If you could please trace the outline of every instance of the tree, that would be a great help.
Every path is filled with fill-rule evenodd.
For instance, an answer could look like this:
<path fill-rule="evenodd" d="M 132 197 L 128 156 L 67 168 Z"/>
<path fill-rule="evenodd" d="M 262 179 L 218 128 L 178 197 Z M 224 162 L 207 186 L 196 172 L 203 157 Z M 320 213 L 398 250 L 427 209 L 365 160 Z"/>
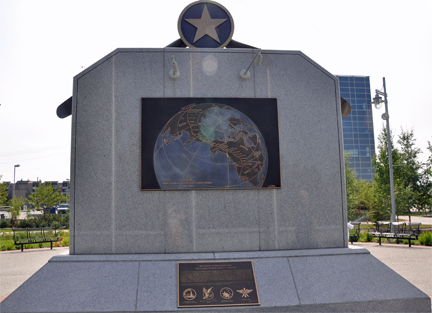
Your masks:
<path fill-rule="evenodd" d="M 38 210 L 42 210 L 44 208 L 51 207 L 57 205 L 66 200 L 66 197 L 62 195 L 56 190 L 54 189 L 52 185 L 48 183 L 40 184 L 35 190 L 28 198 L 28 203 Z"/>
<path fill-rule="evenodd" d="M 432 187 L 431 169 L 430 160 L 426 164 L 422 164 L 418 159 L 418 156 L 422 153 L 420 149 L 415 146 L 414 130 L 406 131 L 402 130 L 398 142 L 401 146 L 401 160 L 404 164 L 401 168 L 399 179 L 401 184 L 405 188 L 400 196 L 401 200 L 405 196 L 405 201 L 401 206 L 401 210 L 404 206 L 404 212 L 410 213 L 410 208 L 415 208 L 419 210 L 425 210 L 431 205 L 432 199 L 432 195 L 430 194 Z M 428 141 L 428 149 L 432 154 L 430 143 Z M 428 159 L 432 158 L 430 155 Z"/>
<path fill-rule="evenodd" d="M 415 146 L 414 130 L 402 130 L 398 138 L 399 148 L 395 148 L 393 144 L 393 138 L 390 133 L 392 149 L 393 165 L 394 189 L 396 212 L 397 215 L 410 215 L 412 207 L 423 210 L 430 205 L 431 199 L 430 191 L 432 187 L 432 179 L 427 167 L 425 170 L 418 158 L 421 150 Z M 387 144 L 387 133 L 385 128 L 383 128 L 378 138 L 379 140 L 378 151 L 373 160 L 376 174 L 374 178 L 375 198 L 377 202 L 377 206 L 376 210 L 380 212 L 381 217 L 386 218 L 390 215 L 391 202 L 390 195 L 389 162 Z"/>
<path fill-rule="evenodd" d="M 350 162 L 350 158 L 349 154 L 345 152 L 345 169 L 346 185 L 347 207 L 347 214 L 349 220 L 353 220 L 364 214 L 363 211 L 368 211 L 375 207 L 375 201 L 372 183 L 361 179 L 359 180 L 356 173 L 354 169 L 349 168 Z"/>
<path fill-rule="evenodd" d="M 15 197 L 9 201 L 9 211 L 11 214 L 12 218 L 12 223 L 15 224 L 18 217 L 20 215 L 21 209 L 24 205 L 25 203 L 25 199 Z"/>
<path fill-rule="evenodd" d="M 390 217 L 391 213 L 390 179 L 389 166 L 388 144 L 387 137 L 388 136 L 386 128 L 383 127 L 378 137 L 379 142 L 377 152 L 372 161 L 375 168 L 375 174 L 373 178 L 374 192 L 374 197 L 376 201 L 376 205 L 372 213 L 372 215 L 381 219 L 386 219 Z M 389 136 L 392 150 L 392 158 L 393 164 L 401 164 L 401 157 L 399 149 L 395 148 L 391 131 L 390 132 Z M 400 181 L 398 180 L 400 168 L 394 166 L 393 171 L 395 190 L 397 190 L 396 184 Z"/>
<path fill-rule="evenodd" d="M 415 188 L 419 180 L 419 171 L 421 168 L 421 164 L 418 160 L 418 157 L 421 152 L 419 148 L 415 147 L 415 141 L 414 134 L 413 130 L 405 131 L 401 128 L 401 134 L 397 137 L 399 137 L 398 142 L 401 146 L 400 150 L 401 162 L 404 165 L 401 167 L 400 176 L 403 178 L 405 187 L 410 186 Z"/>
<path fill-rule="evenodd" d="M 402 214 L 406 213 L 410 214 L 412 208 L 418 206 L 418 201 L 420 197 L 421 190 L 420 183 L 420 171 L 422 166 L 418 159 L 418 157 L 421 152 L 419 148 L 415 147 L 415 140 L 413 130 L 405 131 L 402 128 L 398 141 L 401 147 L 400 151 L 401 161 L 403 165 L 399 169 L 397 178 L 399 187 L 398 190 L 398 203 L 399 201 L 398 209 Z"/>
<path fill-rule="evenodd" d="M 7 202 L 8 194 L 8 187 L 6 183 L 1 183 L 0 186 L 0 206 L 4 206 Z"/>
<path fill-rule="evenodd" d="M 432 147 L 431 142 L 428 141 L 428 147 L 429 155 L 426 163 L 422 167 L 420 171 L 419 184 L 417 199 L 417 204 L 416 208 L 421 211 L 432 210 Z"/>
<path fill-rule="evenodd" d="M 357 189 L 357 176 L 355 170 L 349 167 L 350 163 L 350 158 L 349 154 L 345 151 L 344 153 L 345 157 L 345 167 L 346 187 L 347 209 L 348 220 L 352 220 L 355 216 L 355 208 L 358 202 L 357 195 L 358 194 Z"/>
<path fill-rule="evenodd" d="M 428 145 L 427 149 L 429 150 L 430 155 L 428 157 L 427 163 L 426 163 L 428 167 L 429 171 L 432 171 L 432 146 L 430 141 L 428 141 Z M 432 176 L 432 173 L 428 173 L 431 174 Z"/>
<path fill-rule="evenodd" d="M 357 204 L 358 209 L 370 211 L 374 210 L 376 206 L 376 202 L 375 198 L 374 189 L 373 183 L 370 182 L 365 180 L 360 179 L 359 181 L 358 179 L 358 199 L 361 201 Z"/>

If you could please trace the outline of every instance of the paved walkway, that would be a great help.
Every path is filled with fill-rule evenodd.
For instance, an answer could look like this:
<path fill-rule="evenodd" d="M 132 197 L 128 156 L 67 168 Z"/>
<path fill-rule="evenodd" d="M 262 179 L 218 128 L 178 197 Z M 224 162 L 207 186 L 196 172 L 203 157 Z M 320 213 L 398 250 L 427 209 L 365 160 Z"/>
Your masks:
<path fill-rule="evenodd" d="M 411 216 L 411 222 L 416 223 L 421 223 L 424 225 L 432 225 L 432 215 L 431 217 L 419 216 Z M 404 222 L 408 222 L 409 220 L 409 216 L 398 216 L 398 220 L 396 221 Z M 373 225 L 372 221 L 371 223 L 370 221 L 369 224 Z M 362 222 L 360 223 L 364 224 L 367 222 Z"/>
<path fill-rule="evenodd" d="M 354 243 L 354 246 L 364 248 L 370 251 L 370 253 L 417 287 L 432 298 L 432 247 L 414 246 L 410 248 L 406 245 L 399 245 L 383 244 L 380 246 L 376 243 Z M 45 264 L 52 257 L 63 252 L 68 253 L 68 247 L 61 248 L 47 249 L 28 249 L 23 252 L 19 251 L 12 251 L 0 252 L 0 302 L 16 289 Z M 355 278 L 353 278 L 353 286 L 355 283 Z"/>
<path fill-rule="evenodd" d="M 412 246 L 411 249 L 408 245 L 396 244 L 382 244 L 381 246 L 377 243 L 357 243 L 357 242 L 352 245 L 367 249 L 371 254 L 396 272 L 432 298 L 432 247 L 418 246 Z"/>
<path fill-rule="evenodd" d="M 423 224 L 427 224 L 431 225 L 432 223 L 432 215 L 431 217 L 419 216 L 411 216 L 411 222 L 419 223 L 417 222 L 419 222 Z M 409 221 L 409 216 L 399 216 L 399 221 Z"/>
<path fill-rule="evenodd" d="M 54 248 L 51 250 L 50 248 L 36 249 L 26 249 L 22 252 L 19 250 L 0 252 L 0 302 L 8 295 L 16 289 L 44 265 L 54 256 L 60 253 L 69 251 L 69 247 L 62 247 L 60 248 Z"/>

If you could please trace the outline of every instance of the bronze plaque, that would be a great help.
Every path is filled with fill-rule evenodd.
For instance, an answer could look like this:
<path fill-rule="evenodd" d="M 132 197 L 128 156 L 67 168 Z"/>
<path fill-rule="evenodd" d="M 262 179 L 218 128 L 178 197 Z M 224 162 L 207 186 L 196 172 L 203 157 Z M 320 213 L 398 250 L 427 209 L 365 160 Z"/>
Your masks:
<path fill-rule="evenodd" d="M 230 262 L 204 262 L 178 263 L 178 307 L 199 307 L 222 306 L 233 306 L 260 305 L 254 270 L 252 261 L 234 261 Z"/>

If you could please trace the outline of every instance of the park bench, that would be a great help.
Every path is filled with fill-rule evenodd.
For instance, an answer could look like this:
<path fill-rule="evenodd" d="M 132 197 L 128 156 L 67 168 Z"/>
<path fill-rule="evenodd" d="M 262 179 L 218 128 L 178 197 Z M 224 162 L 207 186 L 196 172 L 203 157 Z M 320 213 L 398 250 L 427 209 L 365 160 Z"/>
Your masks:
<path fill-rule="evenodd" d="M 381 238 L 389 239 L 404 240 L 408 240 L 409 244 L 409 247 L 411 247 L 411 240 L 417 240 L 420 233 L 420 227 L 421 223 L 393 222 L 395 223 L 387 222 L 379 222 L 379 220 L 376 224 L 376 230 L 370 233 L 375 237 L 379 237 L 379 245 L 381 245 Z M 395 232 L 391 232 L 392 225 L 395 226 Z"/>
<path fill-rule="evenodd" d="M 352 245 L 353 243 L 354 240 L 356 240 L 357 242 L 360 236 L 360 227 L 361 223 L 359 222 L 351 222 L 351 223 L 354 227 L 351 231 L 350 229 L 349 238 Z"/>
<path fill-rule="evenodd" d="M 57 232 L 55 227 L 44 227 L 40 228 L 24 228 L 12 229 L 14 234 L 13 236 L 14 244 L 17 245 L 21 245 L 21 252 L 24 248 L 24 245 L 29 244 L 51 243 L 51 250 L 53 246 L 53 242 L 57 242 L 62 240 L 64 238 L 57 236 Z"/>

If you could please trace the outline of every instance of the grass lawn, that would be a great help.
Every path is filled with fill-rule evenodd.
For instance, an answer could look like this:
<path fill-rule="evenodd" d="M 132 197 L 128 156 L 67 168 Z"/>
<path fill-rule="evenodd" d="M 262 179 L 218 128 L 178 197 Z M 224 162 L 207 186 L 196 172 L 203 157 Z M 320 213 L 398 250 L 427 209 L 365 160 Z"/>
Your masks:
<path fill-rule="evenodd" d="M 0 251 L 15 250 L 21 250 L 21 245 L 16 246 L 14 245 L 13 234 L 12 229 L 6 229 L 0 229 Z M 60 230 L 56 233 L 64 240 L 57 242 L 53 242 L 53 247 L 64 247 L 69 246 L 69 230 Z M 24 245 L 24 249 L 29 249 L 47 247 L 51 247 L 51 243 L 37 243 L 33 244 L 28 244 Z"/>
<path fill-rule="evenodd" d="M 432 216 L 432 212 L 430 211 L 426 212 L 413 212 L 412 211 L 411 216 L 421 216 L 430 217 Z"/>

